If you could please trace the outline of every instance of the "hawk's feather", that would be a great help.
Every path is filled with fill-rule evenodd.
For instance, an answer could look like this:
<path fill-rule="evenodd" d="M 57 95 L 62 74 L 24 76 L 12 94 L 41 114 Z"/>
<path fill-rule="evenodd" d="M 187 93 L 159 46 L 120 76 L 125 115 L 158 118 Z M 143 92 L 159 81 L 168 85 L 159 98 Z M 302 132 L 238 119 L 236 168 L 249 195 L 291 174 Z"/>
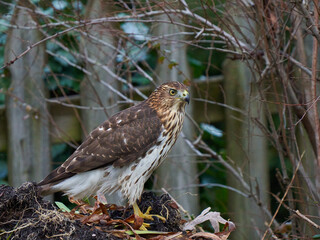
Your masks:
<path fill-rule="evenodd" d="M 46 177 L 39 185 L 58 182 L 76 174 L 104 167 L 111 164 L 116 167 L 121 167 L 132 162 L 145 155 L 148 150 L 155 144 L 160 133 L 161 123 L 156 111 L 148 106 L 145 101 L 138 105 L 124 110 L 116 114 L 92 131 L 86 139 L 77 149 L 65 162 Z"/>

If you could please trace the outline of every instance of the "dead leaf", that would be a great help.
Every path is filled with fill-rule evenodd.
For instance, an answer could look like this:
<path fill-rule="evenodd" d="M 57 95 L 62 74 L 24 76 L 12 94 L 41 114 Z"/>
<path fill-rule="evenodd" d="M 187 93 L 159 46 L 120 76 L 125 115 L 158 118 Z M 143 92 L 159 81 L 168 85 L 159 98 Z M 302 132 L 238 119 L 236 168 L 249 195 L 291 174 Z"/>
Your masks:
<path fill-rule="evenodd" d="M 215 231 L 215 233 L 219 232 L 219 223 L 226 224 L 226 223 L 235 227 L 234 223 L 231 222 L 226 220 L 221 217 L 219 212 L 210 212 L 211 207 L 210 209 L 210 207 L 201 212 L 201 214 L 191 221 L 186 223 L 183 228 L 183 230 L 194 230 L 197 225 L 209 220 L 211 224 Z"/>
<path fill-rule="evenodd" d="M 158 63 L 161 64 L 164 62 L 165 58 L 164 56 L 160 56 L 158 59 Z"/>
<path fill-rule="evenodd" d="M 208 239 L 215 240 L 221 240 L 221 238 L 216 235 L 212 233 L 203 232 L 200 232 L 196 233 L 190 236 L 190 238 L 201 237 Z"/>
<path fill-rule="evenodd" d="M 143 218 L 136 215 L 134 215 L 134 218 L 133 229 L 137 230 L 141 227 L 144 222 L 144 219 Z"/>
<path fill-rule="evenodd" d="M 179 65 L 179 64 L 173 61 L 171 61 L 168 65 L 169 69 L 171 69 L 176 66 Z"/>

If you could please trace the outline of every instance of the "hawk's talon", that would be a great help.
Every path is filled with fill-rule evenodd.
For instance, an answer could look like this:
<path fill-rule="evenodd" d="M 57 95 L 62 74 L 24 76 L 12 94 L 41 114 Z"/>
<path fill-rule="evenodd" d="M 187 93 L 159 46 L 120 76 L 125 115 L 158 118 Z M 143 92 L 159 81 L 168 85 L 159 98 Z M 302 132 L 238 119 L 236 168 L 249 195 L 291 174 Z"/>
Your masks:
<path fill-rule="evenodd" d="M 148 215 L 146 216 L 150 217 L 150 220 L 153 220 L 152 216 L 156 217 L 163 221 L 164 222 L 166 222 L 167 219 L 164 217 L 160 215 L 154 214 L 149 214 L 152 209 L 152 208 L 150 205 L 147 210 L 144 214 L 144 215 Z"/>
<path fill-rule="evenodd" d="M 148 228 L 150 228 L 150 224 L 146 223 L 144 223 L 140 226 L 139 230 L 144 231 L 148 231 L 147 227 Z"/>
<path fill-rule="evenodd" d="M 134 203 L 133 206 L 134 214 L 144 219 L 150 220 L 152 221 L 154 220 L 153 217 L 157 217 L 158 218 L 164 222 L 166 222 L 166 218 L 165 218 L 162 216 L 155 214 L 150 214 L 150 212 L 152 209 L 152 208 L 150 205 L 145 213 L 142 213 L 140 209 L 137 204 L 138 203 Z"/>
<path fill-rule="evenodd" d="M 151 210 L 152 210 L 152 207 L 150 205 L 147 210 L 144 214 L 146 215 L 150 215 L 149 213 L 150 213 Z M 153 219 L 150 219 L 153 220 Z M 152 217 L 151 218 L 152 218 Z"/>

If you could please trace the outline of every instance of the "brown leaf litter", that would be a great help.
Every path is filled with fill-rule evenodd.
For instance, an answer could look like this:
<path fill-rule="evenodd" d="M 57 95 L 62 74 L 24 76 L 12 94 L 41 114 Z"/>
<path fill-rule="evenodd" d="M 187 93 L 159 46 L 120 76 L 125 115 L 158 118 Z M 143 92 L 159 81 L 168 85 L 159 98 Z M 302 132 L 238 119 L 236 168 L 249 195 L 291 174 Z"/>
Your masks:
<path fill-rule="evenodd" d="M 134 216 L 132 207 L 127 208 L 109 204 L 105 205 L 103 204 L 93 207 L 83 202 L 69 213 L 60 211 L 50 202 L 38 195 L 36 187 L 33 183 L 28 182 L 17 188 L 4 185 L 0 185 L 0 239 L 75 239 L 79 240 L 84 239 L 88 240 L 93 239 L 108 239 L 112 240 L 121 239 L 150 239 L 154 240 L 171 239 L 226 239 L 230 233 L 234 228 L 229 224 L 232 222 L 226 222 L 225 226 L 229 225 L 228 230 L 221 233 L 210 233 L 200 232 L 196 233 L 195 226 L 200 221 L 197 217 L 197 223 L 191 223 L 193 230 L 183 231 L 186 221 L 182 220 L 178 207 L 167 194 L 161 196 L 157 196 L 152 193 L 144 193 L 138 205 L 142 212 L 145 212 L 150 205 L 152 208 L 150 214 L 156 214 L 165 217 L 167 221 L 163 222 L 155 216 L 153 221 L 147 221 Z M 210 220 L 209 216 L 215 215 L 205 210 L 205 214 L 200 215 L 203 220 Z M 143 222 L 150 224 L 147 231 L 138 231 Z M 219 214 L 219 223 L 221 221 Z"/>

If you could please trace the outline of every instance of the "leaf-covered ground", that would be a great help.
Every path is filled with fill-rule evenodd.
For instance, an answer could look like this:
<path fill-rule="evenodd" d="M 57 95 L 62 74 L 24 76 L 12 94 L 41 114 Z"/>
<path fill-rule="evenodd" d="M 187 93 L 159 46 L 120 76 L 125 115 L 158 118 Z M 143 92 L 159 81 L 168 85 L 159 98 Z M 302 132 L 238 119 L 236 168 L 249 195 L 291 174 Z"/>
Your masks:
<path fill-rule="evenodd" d="M 122 239 L 120 238 L 114 237 L 108 233 L 102 232 L 92 227 L 83 224 L 79 221 L 70 221 L 65 215 L 58 211 L 50 202 L 45 200 L 38 196 L 34 184 L 30 183 L 27 183 L 16 189 L 9 186 L 3 185 L 0 186 L 0 239 L 81 239 Z"/>
<path fill-rule="evenodd" d="M 181 219 L 181 215 L 175 202 L 171 200 L 169 196 L 165 194 L 159 197 L 151 193 L 143 193 L 141 200 L 138 204 L 143 213 L 151 206 L 153 210 L 149 213 L 160 215 L 166 218 L 166 223 L 154 216 L 153 221 L 143 221 L 149 224 L 148 231 L 142 231 L 138 230 L 143 222 L 140 218 L 134 217 L 132 208 L 121 207 L 114 205 L 105 205 L 101 204 L 95 208 L 85 203 L 74 209 L 69 212 L 63 212 L 48 201 L 39 196 L 33 183 L 28 182 L 18 188 L 14 188 L 6 185 L 0 185 L 0 239 L 75 239 L 79 240 L 84 239 L 88 240 L 93 239 L 109 239 L 113 240 L 122 239 L 152 239 L 156 240 L 167 239 L 226 239 L 229 234 L 222 238 L 210 233 L 196 233 L 193 231 L 182 231 L 185 221 Z"/>

